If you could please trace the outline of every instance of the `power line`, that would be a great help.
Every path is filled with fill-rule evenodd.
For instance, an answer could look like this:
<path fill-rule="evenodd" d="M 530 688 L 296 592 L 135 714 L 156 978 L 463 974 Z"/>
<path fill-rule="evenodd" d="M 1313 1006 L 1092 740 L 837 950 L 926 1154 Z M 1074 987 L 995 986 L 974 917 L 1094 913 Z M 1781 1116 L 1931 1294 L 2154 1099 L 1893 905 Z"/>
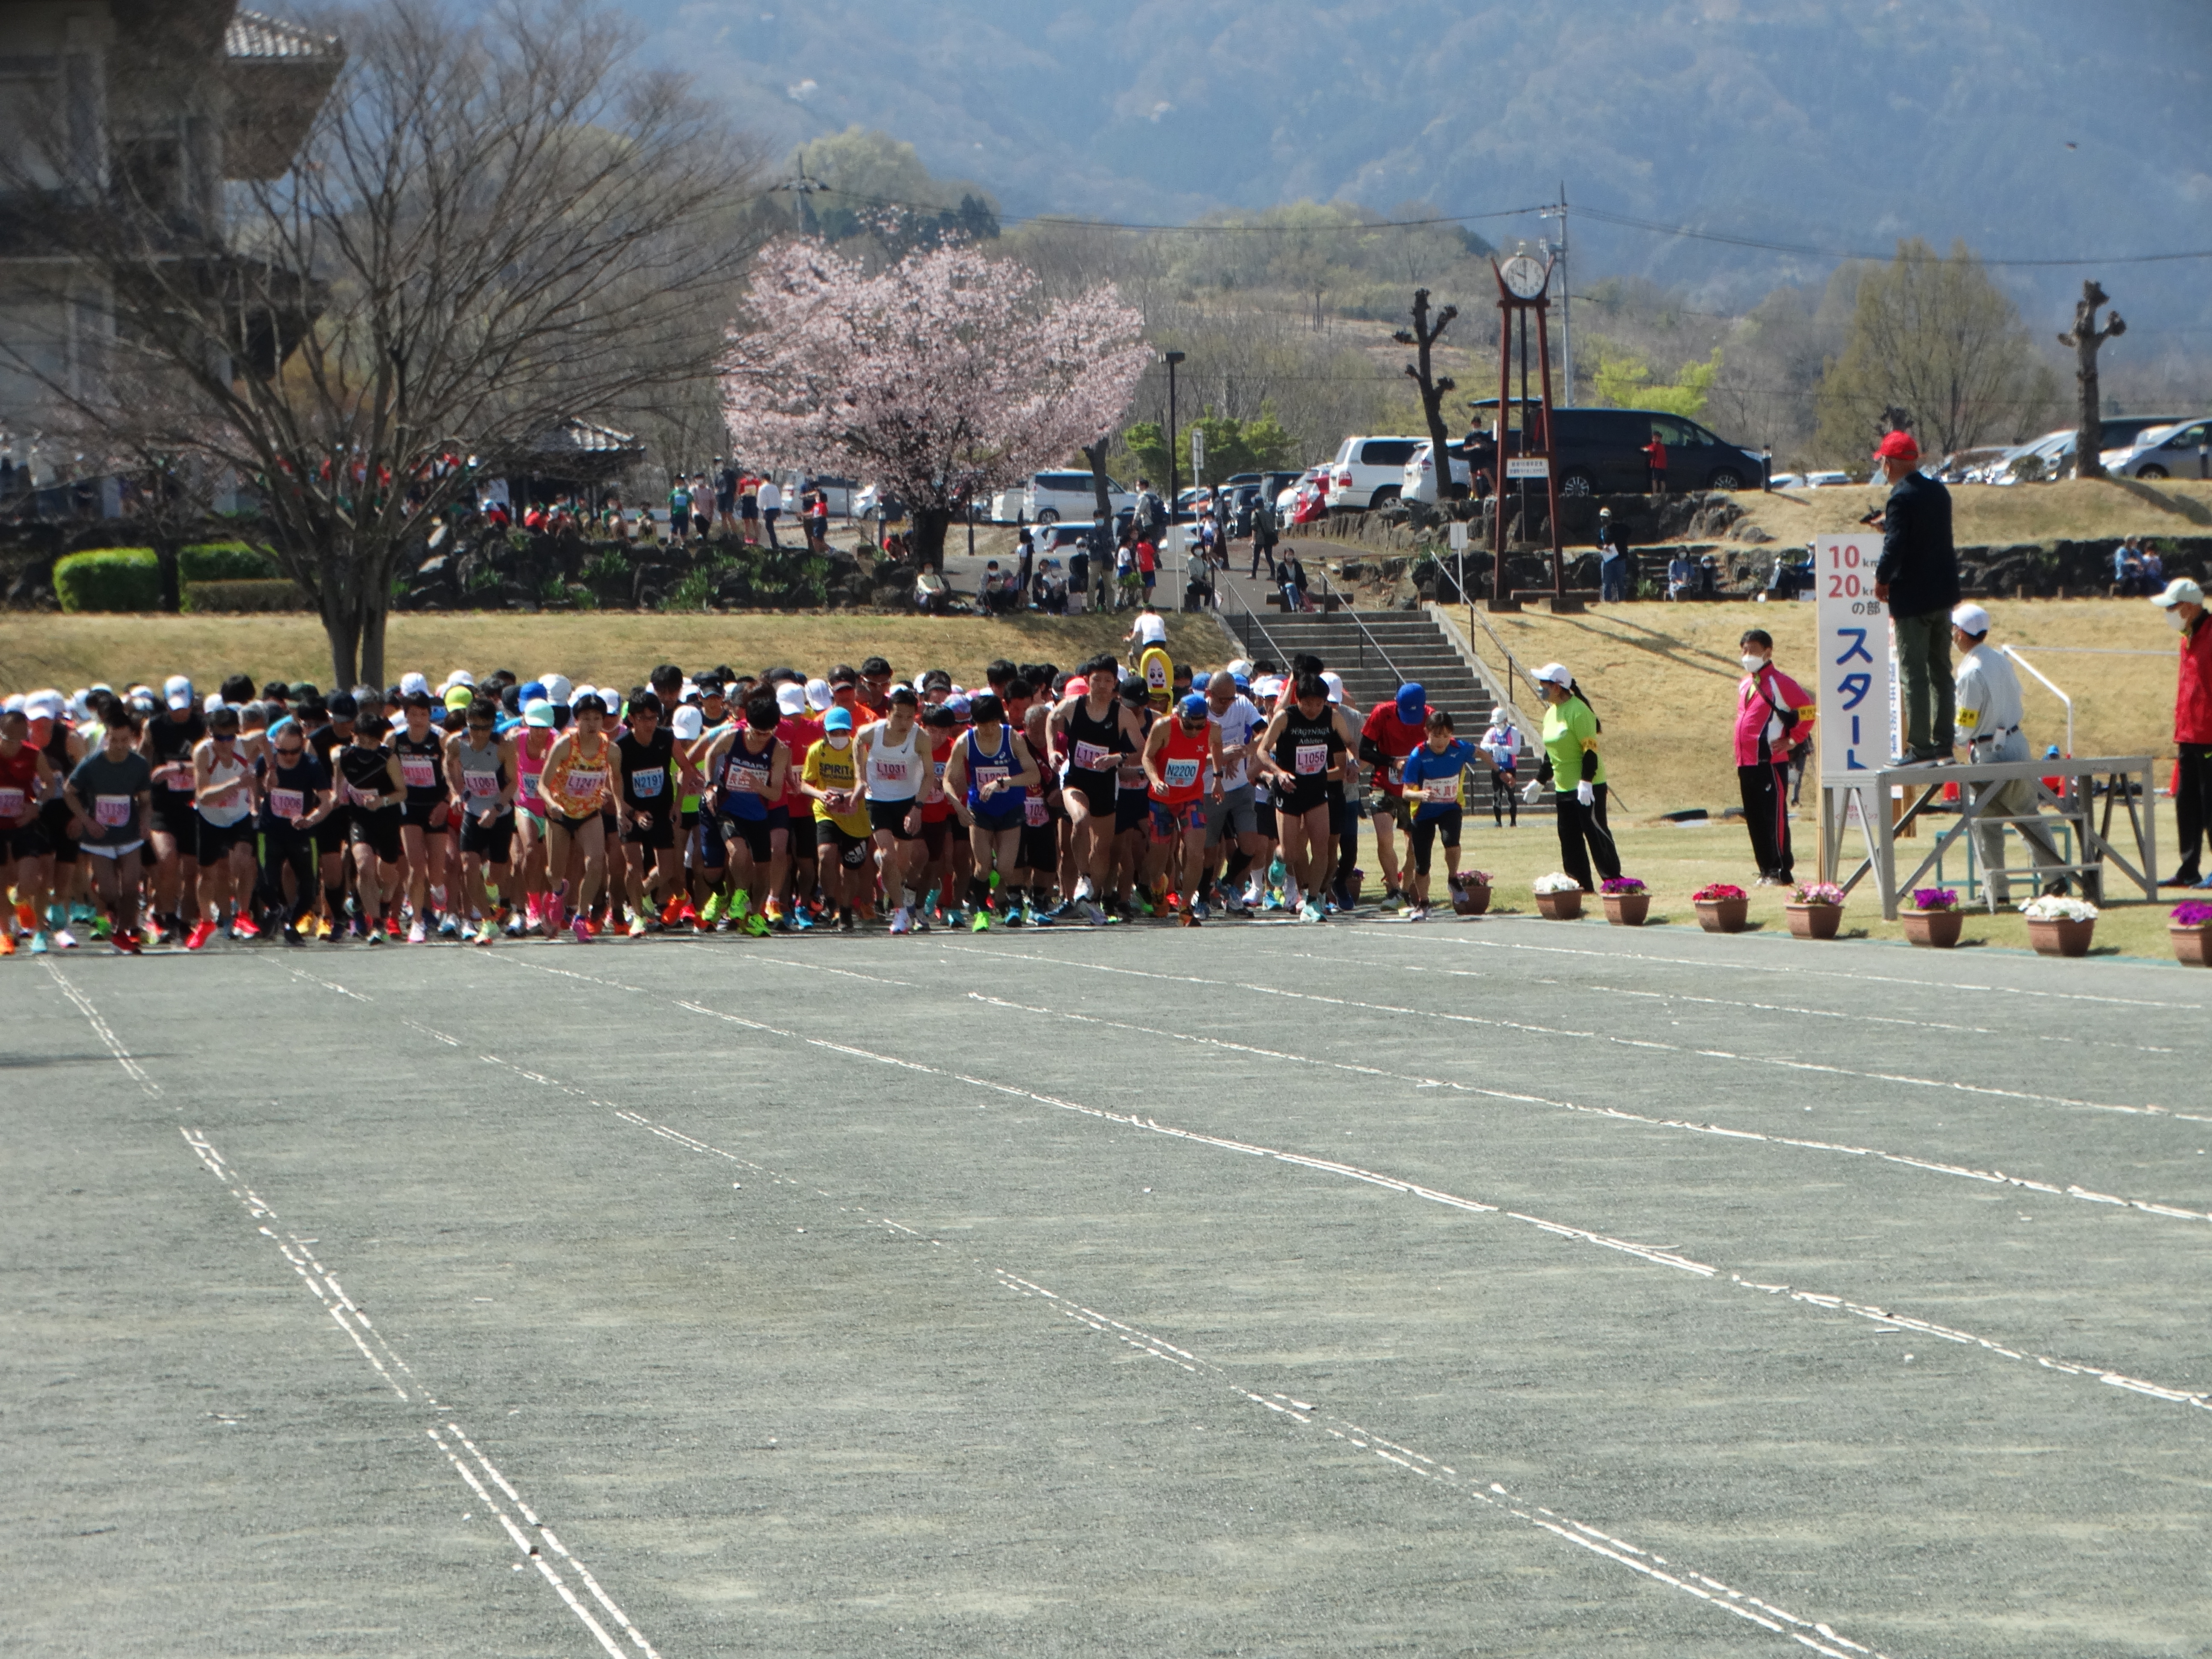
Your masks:
<path fill-rule="evenodd" d="M 1759 250 L 1839 259 L 1886 261 L 1894 257 L 1894 251 L 1874 252 L 1802 244 L 1791 244 L 1662 223 L 1582 206 L 1575 210 L 1580 214 L 1610 224 L 1662 235 L 1698 240 Z M 2145 254 L 2100 256 L 2092 258 L 1977 258 L 1978 263 L 1992 267 L 2022 268 L 2134 264 L 2212 258 L 2212 249 Z"/>

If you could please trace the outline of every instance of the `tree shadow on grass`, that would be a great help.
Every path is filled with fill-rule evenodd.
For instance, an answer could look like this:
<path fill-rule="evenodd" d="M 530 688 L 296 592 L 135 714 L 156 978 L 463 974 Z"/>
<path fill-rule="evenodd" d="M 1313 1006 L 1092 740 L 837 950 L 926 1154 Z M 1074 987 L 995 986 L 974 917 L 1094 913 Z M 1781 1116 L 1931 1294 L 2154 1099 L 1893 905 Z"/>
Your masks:
<path fill-rule="evenodd" d="M 1717 653 L 1688 645 L 1676 635 L 1608 613 L 1605 620 L 1633 633 L 1616 633 L 1569 617 L 1556 619 L 1592 635 L 1624 643 L 1688 670 L 1732 681 L 1741 678 L 1740 665 Z"/>

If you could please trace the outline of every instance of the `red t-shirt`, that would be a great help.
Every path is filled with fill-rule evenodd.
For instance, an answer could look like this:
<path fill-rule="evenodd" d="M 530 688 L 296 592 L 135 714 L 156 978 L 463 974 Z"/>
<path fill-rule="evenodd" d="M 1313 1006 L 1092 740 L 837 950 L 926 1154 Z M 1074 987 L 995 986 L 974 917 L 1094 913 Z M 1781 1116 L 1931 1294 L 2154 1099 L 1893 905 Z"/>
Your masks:
<path fill-rule="evenodd" d="M 1362 726 L 1362 736 L 1372 740 L 1395 763 L 1374 768 L 1371 781 L 1394 797 L 1403 796 L 1403 758 L 1426 740 L 1425 707 L 1422 721 L 1408 724 L 1401 719 L 1395 699 L 1376 703 Z"/>
<path fill-rule="evenodd" d="M 825 731 L 819 719 L 786 716 L 779 720 L 775 735 L 786 744 L 790 755 L 783 796 L 771 805 L 781 805 L 794 813 L 811 812 L 812 803 L 800 793 L 798 787 L 805 757 L 814 744 L 822 740 Z"/>
<path fill-rule="evenodd" d="M 1135 544 L 1135 556 L 1138 568 L 1140 573 L 1152 573 L 1157 569 L 1157 550 L 1149 539 L 1140 538 Z"/>

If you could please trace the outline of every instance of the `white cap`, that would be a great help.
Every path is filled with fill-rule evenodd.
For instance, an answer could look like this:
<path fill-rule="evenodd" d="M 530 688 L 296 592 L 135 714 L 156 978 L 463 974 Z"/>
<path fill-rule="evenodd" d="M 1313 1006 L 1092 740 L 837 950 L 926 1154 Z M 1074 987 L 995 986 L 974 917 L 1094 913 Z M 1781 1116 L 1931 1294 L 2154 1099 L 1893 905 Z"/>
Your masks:
<path fill-rule="evenodd" d="M 1532 677 L 1538 684 L 1547 683 L 1566 688 L 1572 685 L 1572 676 L 1564 665 L 1553 662 L 1543 665 L 1535 670 Z"/>
<path fill-rule="evenodd" d="M 419 693 L 426 696 L 429 694 L 430 689 L 426 675 L 419 672 L 410 672 L 403 674 L 398 684 L 401 697 L 406 697 Z"/>
<path fill-rule="evenodd" d="M 1328 699 L 1331 702 L 1342 703 L 1344 697 L 1344 688 L 1341 678 L 1333 672 L 1325 671 L 1321 677 L 1328 692 Z"/>
<path fill-rule="evenodd" d="M 1279 696 L 1285 686 L 1285 681 L 1280 676 L 1270 675 L 1256 682 L 1252 689 L 1255 696 L 1264 700 L 1271 700 Z"/>
<path fill-rule="evenodd" d="M 41 690 L 31 694 L 26 700 L 24 712 L 28 719 L 59 720 L 64 709 L 64 701 L 58 692 L 54 690 Z"/>
<path fill-rule="evenodd" d="M 817 678 L 808 680 L 805 688 L 805 698 L 809 708 L 817 712 L 827 710 L 831 705 L 833 699 L 827 680 Z"/>
<path fill-rule="evenodd" d="M 1954 609 L 1950 620 L 1954 627 L 1969 635 L 1984 635 L 1990 630 L 1990 620 L 1987 611 L 1978 604 L 1963 603 Z"/>
<path fill-rule="evenodd" d="M 2171 581 L 2161 593 L 2152 598 L 2150 602 L 2161 608 L 2170 609 L 2184 602 L 2201 605 L 2205 602 L 2203 589 L 2197 581 L 2185 577 L 2177 577 Z"/>
<path fill-rule="evenodd" d="M 1249 677 L 1252 671 L 1252 665 L 1249 659 L 1240 658 L 1231 661 L 1226 665 L 1224 671 L 1232 677 L 1241 673 Z"/>
<path fill-rule="evenodd" d="M 787 681 L 779 686 L 775 694 L 779 711 L 783 716 L 802 716 L 806 711 L 807 704 L 805 689 L 799 684 Z"/>
<path fill-rule="evenodd" d="M 564 704 L 568 702 L 573 689 L 571 681 L 558 673 L 542 677 L 541 682 L 549 701 L 557 704 Z"/>
<path fill-rule="evenodd" d="M 588 696 L 600 696 L 597 687 L 588 684 L 575 686 L 567 700 L 572 709 Z M 602 696 L 603 702 L 609 700 Z"/>
<path fill-rule="evenodd" d="M 26 698 L 21 694 L 14 694 L 7 696 L 3 701 L 0 701 L 0 713 L 15 714 L 24 712 Z"/>
<path fill-rule="evenodd" d="M 472 674 L 465 669 L 457 668 L 451 672 L 439 689 L 441 693 L 456 686 L 463 686 L 474 689 L 476 682 Z"/>
<path fill-rule="evenodd" d="M 672 718 L 673 734 L 678 740 L 689 742 L 697 739 L 703 732 L 703 712 L 697 704 L 684 704 L 677 709 Z"/>
<path fill-rule="evenodd" d="M 203 712 L 210 714 L 225 706 L 220 692 L 210 691 L 203 701 Z"/>
<path fill-rule="evenodd" d="M 163 682 L 163 695 L 167 706 L 172 709 L 184 709 L 191 708 L 194 702 L 193 688 L 189 678 L 182 676 L 172 676 Z"/>

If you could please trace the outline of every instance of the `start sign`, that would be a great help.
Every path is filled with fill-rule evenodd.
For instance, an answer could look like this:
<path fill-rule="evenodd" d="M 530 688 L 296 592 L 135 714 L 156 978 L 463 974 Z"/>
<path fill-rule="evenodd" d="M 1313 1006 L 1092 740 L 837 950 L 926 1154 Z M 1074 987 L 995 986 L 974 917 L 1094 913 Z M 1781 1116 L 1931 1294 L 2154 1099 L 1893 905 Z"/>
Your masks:
<path fill-rule="evenodd" d="M 1850 775 L 1880 769 L 1899 749 L 1894 664 L 1887 606 L 1875 597 L 1875 569 L 1882 549 L 1879 534 L 1824 536 L 1815 541 L 1818 744 L 1821 778 L 1831 784 L 1845 781 Z"/>

